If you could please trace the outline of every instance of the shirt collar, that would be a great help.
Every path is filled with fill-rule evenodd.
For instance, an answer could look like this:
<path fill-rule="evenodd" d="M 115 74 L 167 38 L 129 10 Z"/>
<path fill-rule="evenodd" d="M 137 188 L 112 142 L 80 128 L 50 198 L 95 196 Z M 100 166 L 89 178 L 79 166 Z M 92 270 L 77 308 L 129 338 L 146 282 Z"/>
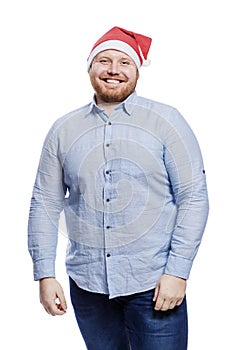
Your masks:
<path fill-rule="evenodd" d="M 123 107 L 128 115 L 131 115 L 133 110 L 133 107 L 136 101 L 137 95 L 136 91 L 135 91 L 130 95 L 128 96 L 126 100 L 122 103 Z"/>
<path fill-rule="evenodd" d="M 127 114 L 130 116 L 132 112 L 134 102 L 137 96 L 137 94 L 135 90 L 134 92 L 127 97 L 121 104 L 116 107 L 116 110 L 120 110 L 121 109 Z M 103 111 L 102 109 L 97 106 L 94 95 L 92 101 L 89 105 L 86 115 L 91 114 L 89 113 L 95 112 L 99 113 Z"/>
<path fill-rule="evenodd" d="M 96 104 L 94 96 L 93 99 L 91 103 L 89 104 L 86 115 L 91 114 L 93 112 L 95 111 L 93 110 L 100 110 L 98 106 Z"/>

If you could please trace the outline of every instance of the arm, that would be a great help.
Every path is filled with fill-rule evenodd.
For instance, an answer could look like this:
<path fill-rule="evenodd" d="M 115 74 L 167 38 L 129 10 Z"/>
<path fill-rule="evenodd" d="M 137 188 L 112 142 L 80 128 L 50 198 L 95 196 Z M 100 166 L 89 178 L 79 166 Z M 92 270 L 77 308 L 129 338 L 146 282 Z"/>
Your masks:
<path fill-rule="evenodd" d="M 31 202 L 28 224 L 28 247 L 33 263 L 35 280 L 40 280 L 40 288 L 41 302 L 49 313 L 54 314 L 57 308 L 59 314 L 65 310 L 64 298 L 62 289 L 55 279 L 55 262 L 58 232 L 58 227 L 60 215 L 63 208 L 63 203 L 66 189 L 63 180 L 63 173 L 62 166 L 59 159 L 59 155 L 57 138 L 52 127 L 44 143 L 33 191 Z M 52 300 L 53 306 L 48 305 L 48 299 Z M 59 298 L 59 303 L 54 301 Z"/>
<path fill-rule="evenodd" d="M 173 197 L 177 207 L 177 214 L 176 223 L 173 231 L 170 250 L 164 275 L 158 282 L 154 295 L 155 309 L 160 310 L 166 310 L 180 304 L 185 294 L 186 284 L 192 265 L 200 244 L 205 227 L 208 215 L 208 199 L 205 175 L 200 149 L 194 134 L 188 125 L 177 110 L 173 110 L 170 118 L 172 126 L 167 137 L 164 153 L 164 161 L 169 176 Z"/>

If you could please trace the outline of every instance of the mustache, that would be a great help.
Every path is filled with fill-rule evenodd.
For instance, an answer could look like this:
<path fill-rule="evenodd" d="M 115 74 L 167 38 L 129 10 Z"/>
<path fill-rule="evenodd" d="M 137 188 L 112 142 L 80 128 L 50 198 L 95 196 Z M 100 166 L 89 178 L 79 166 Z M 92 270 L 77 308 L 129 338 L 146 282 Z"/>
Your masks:
<path fill-rule="evenodd" d="M 120 81 L 121 82 L 127 82 L 125 81 L 129 80 L 124 77 L 122 77 L 117 74 L 106 74 L 108 75 L 104 74 L 106 75 L 100 76 L 100 79 L 105 81 L 109 79 L 115 79 Z"/>

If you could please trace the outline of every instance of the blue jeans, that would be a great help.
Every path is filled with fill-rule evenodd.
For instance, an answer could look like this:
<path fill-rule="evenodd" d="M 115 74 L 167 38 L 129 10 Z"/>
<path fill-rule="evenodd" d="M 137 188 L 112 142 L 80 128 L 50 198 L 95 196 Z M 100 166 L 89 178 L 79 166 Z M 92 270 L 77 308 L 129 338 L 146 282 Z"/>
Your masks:
<path fill-rule="evenodd" d="M 166 311 L 154 311 L 154 302 L 152 301 L 154 290 L 152 290 L 127 296 L 109 299 L 107 295 L 90 292 L 80 289 L 74 281 L 70 277 L 70 288 L 71 300 L 77 321 L 88 350 L 187 350 L 187 314 L 186 301 L 185 298 L 181 305 L 176 307 L 172 310 Z"/>

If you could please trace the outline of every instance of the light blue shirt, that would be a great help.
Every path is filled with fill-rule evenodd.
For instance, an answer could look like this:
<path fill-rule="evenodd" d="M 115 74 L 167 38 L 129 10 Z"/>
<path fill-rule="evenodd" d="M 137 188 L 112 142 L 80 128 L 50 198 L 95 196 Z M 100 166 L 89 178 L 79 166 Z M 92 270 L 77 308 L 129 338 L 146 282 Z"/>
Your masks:
<path fill-rule="evenodd" d="M 108 294 L 110 298 L 137 293 L 154 288 L 161 275 L 165 273 L 187 279 L 202 238 L 208 215 L 208 199 L 205 173 L 199 145 L 190 127 L 178 111 L 173 107 L 140 97 L 134 92 L 108 116 L 93 102 L 72 112 L 57 120 L 51 128 L 44 143 L 32 196 L 28 227 L 28 236 L 29 250 L 33 260 L 35 281 L 44 277 L 55 277 L 55 262 L 60 214 L 64 209 L 68 239 L 66 263 L 67 273 L 82 288 L 89 291 Z"/>

